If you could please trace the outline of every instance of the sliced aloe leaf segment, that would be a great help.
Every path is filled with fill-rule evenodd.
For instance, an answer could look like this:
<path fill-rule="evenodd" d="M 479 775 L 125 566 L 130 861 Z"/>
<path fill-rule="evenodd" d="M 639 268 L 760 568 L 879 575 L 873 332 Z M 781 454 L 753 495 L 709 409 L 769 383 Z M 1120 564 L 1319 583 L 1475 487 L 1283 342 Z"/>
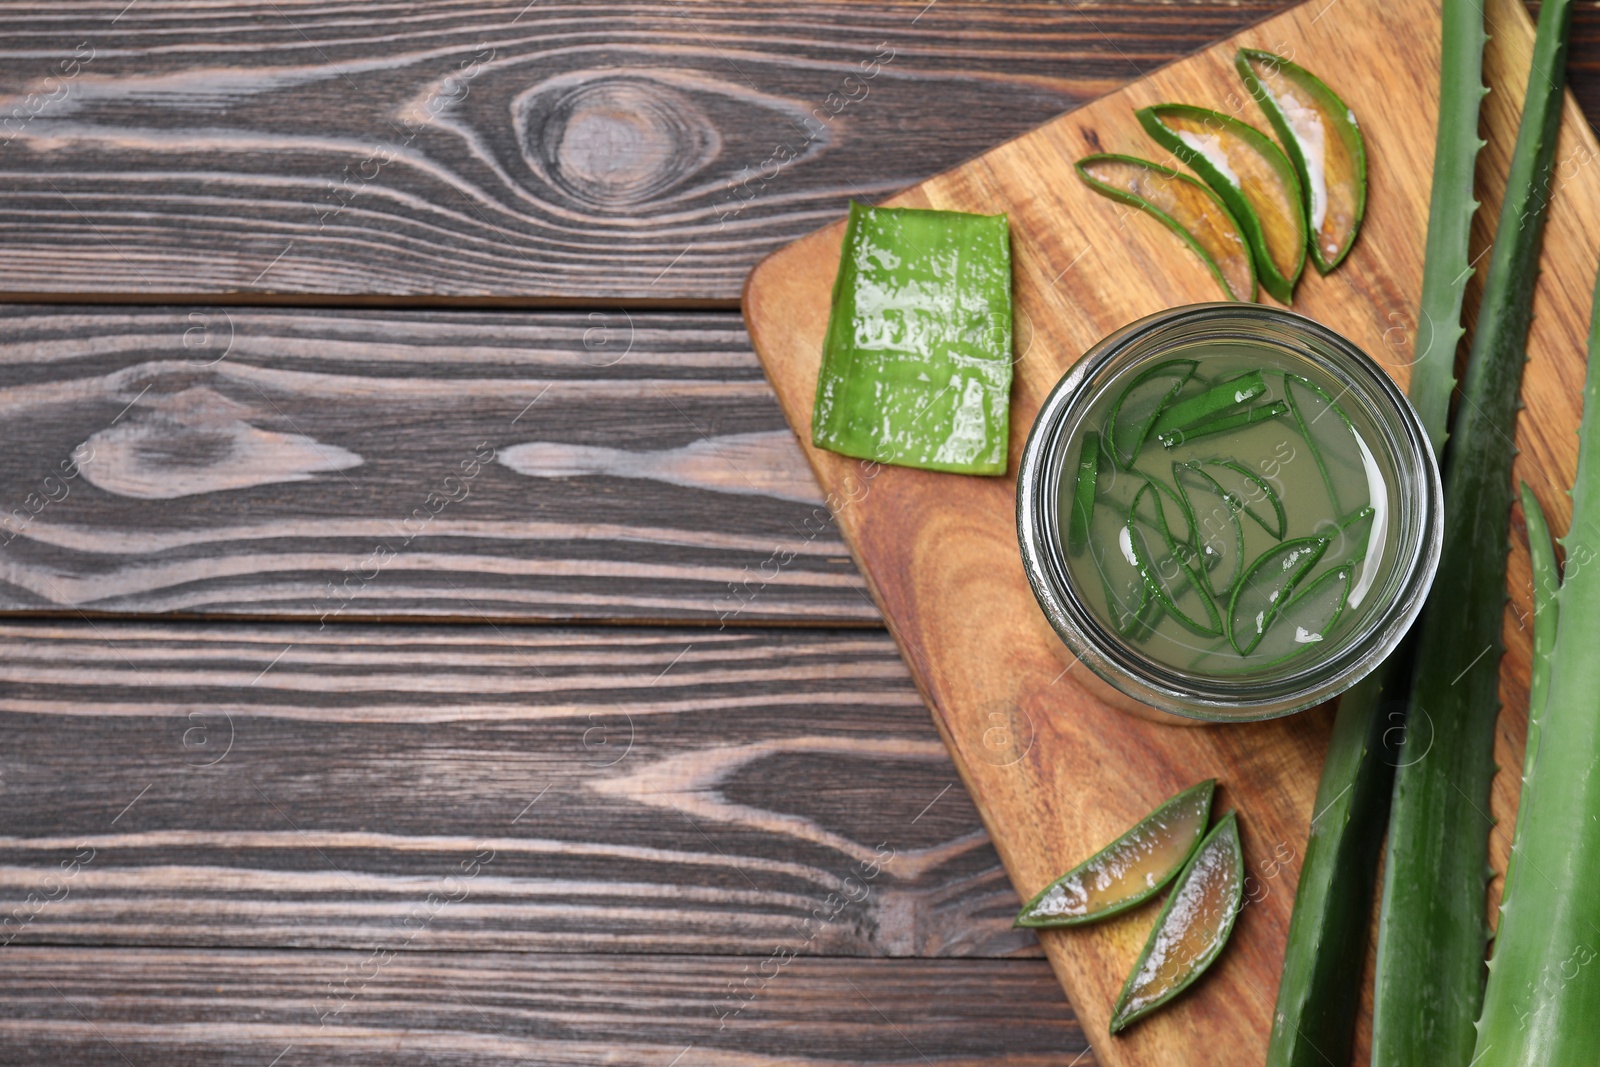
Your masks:
<path fill-rule="evenodd" d="M 1211 778 L 1173 796 L 1099 852 L 1053 881 L 1025 904 L 1014 922 L 1019 927 L 1065 927 L 1098 921 L 1137 906 L 1164 888 L 1183 868 L 1205 835 L 1216 781 Z"/>
<path fill-rule="evenodd" d="M 1193 984 L 1218 957 L 1227 941 L 1242 903 L 1244 870 L 1236 817 L 1231 811 L 1220 819 L 1184 865 L 1114 1008 L 1109 1028 L 1113 1035 L 1167 1003 Z"/>
<path fill-rule="evenodd" d="M 1133 609 L 1119 619 L 1117 629 L 1120 636 L 1140 640 L 1144 639 L 1159 620 L 1163 610 L 1160 602 L 1147 583 L 1141 586 L 1139 596 Z"/>
<path fill-rule="evenodd" d="M 1352 565 L 1342 565 L 1310 580 L 1294 592 L 1293 596 L 1273 617 L 1256 650 L 1257 654 L 1267 659 L 1261 666 L 1275 665 L 1300 654 L 1320 643 L 1337 623 L 1349 601 L 1354 571 Z"/>
<path fill-rule="evenodd" d="M 1358 436 L 1347 414 L 1333 398 L 1317 385 L 1298 375 L 1284 374 L 1284 394 L 1297 426 L 1312 455 L 1335 513 L 1343 515 L 1330 466 L 1352 472 L 1363 471 L 1364 463 Z"/>
<path fill-rule="evenodd" d="M 1226 500 L 1249 516 L 1275 539 L 1283 539 L 1287 521 L 1285 511 L 1277 493 L 1268 481 L 1236 461 L 1219 459 L 1198 461 L 1197 466 L 1217 481 L 1224 491 Z"/>
<path fill-rule="evenodd" d="M 1193 374 L 1197 365 L 1196 360 L 1180 359 L 1158 363 L 1143 371 L 1126 387 L 1113 406 L 1107 421 L 1107 444 L 1115 463 L 1124 468 L 1131 466 L 1165 408 L 1174 400 Z"/>
<path fill-rule="evenodd" d="M 1267 404 L 1253 405 L 1243 410 L 1219 416 L 1211 420 L 1180 430 L 1172 430 L 1158 436 L 1163 447 L 1170 449 L 1192 440 L 1219 433 L 1230 432 L 1278 417 L 1290 409 L 1284 401 L 1273 401 Z"/>
<path fill-rule="evenodd" d="M 1163 537 L 1187 544 L 1193 544 L 1195 520 L 1190 504 L 1185 497 L 1159 479 L 1145 478 L 1145 487 L 1135 498 L 1132 505 L 1139 520 L 1155 524 Z M 1178 532 L 1180 522 L 1183 532 Z"/>
<path fill-rule="evenodd" d="M 1249 655 L 1261 641 L 1276 615 L 1291 598 L 1297 584 L 1324 554 L 1329 543 L 1327 538 L 1309 537 L 1285 541 L 1267 550 L 1248 567 L 1234 591 L 1229 605 L 1228 638 L 1239 655 Z"/>
<path fill-rule="evenodd" d="M 1307 228 L 1301 183 L 1296 168 L 1275 142 L 1251 125 L 1221 112 L 1180 104 L 1165 104 L 1139 110 L 1136 115 L 1151 137 L 1197 173 L 1216 192 L 1238 222 L 1250 246 L 1260 283 L 1274 298 L 1288 304 L 1306 258 Z"/>
<path fill-rule="evenodd" d="M 1266 384 L 1259 371 L 1253 371 L 1234 379 L 1215 385 L 1172 404 L 1164 410 L 1150 431 L 1157 436 L 1201 424 L 1233 411 L 1265 392 Z"/>
<path fill-rule="evenodd" d="M 1107 602 L 1115 616 L 1114 627 L 1120 636 L 1127 637 L 1142 633 L 1146 623 L 1154 622 L 1152 603 L 1155 599 L 1131 555 L 1131 546 L 1127 552 L 1107 553 L 1097 570 L 1106 592 Z"/>
<path fill-rule="evenodd" d="M 1343 565 L 1359 563 L 1365 559 L 1369 550 L 1376 509 L 1364 505 L 1329 531 L 1330 546 L 1325 558 L 1338 561 Z"/>
<path fill-rule="evenodd" d="M 1136 157 L 1106 154 L 1087 156 L 1077 162 L 1076 169 L 1083 181 L 1098 192 L 1151 214 L 1185 240 L 1215 276 L 1230 300 L 1247 301 L 1256 300 L 1256 275 L 1253 260 L 1241 226 L 1223 202 L 1202 183 L 1182 173 Z"/>
<path fill-rule="evenodd" d="M 1201 561 L 1195 551 L 1188 543 L 1175 539 L 1164 517 L 1156 482 L 1152 481 L 1137 493 L 1124 528 L 1135 564 L 1148 586 L 1161 602 L 1162 608 L 1195 633 L 1209 637 L 1222 635 L 1222 617 L 1206 588 L 1197 568 Z M 1190 589 L 1194 589 L 1206 614 L 1205 619 L 1197 619 L 1177 606 L 1177 599 Z"/>
<path fill-rule="evenodd" d="M 1221 485 L 1201 468 L 1183 463 L 1173 463 L 1173 478 L 1194 519 L 1195 545 L 1202 558 L 1208 586 L 1212 593 L 1222 599 L 1229 593 L 1243 566 L 1244 539 L 1239 510 L 1229 502 Z"/>
<path fill-rule="evenodd" d="M 1069 523 L 1069 547 L 1072 552 L 1079 553 L 1087 546 L 1101 455 L 1098 433 L 1091 431 L 1085 434 L 1080 450 L 1072 507 Z"/>
<path fill-rule="evenodd" d="M 1363 138 L 1354 114 L 1328 86 L 1308 71 L 1282 57 L 1263 51 L 1241 48 L 1236 57 L 1236 67 L 1277 134 L 1299 174 L 1309 227 L 1309 250 L 1313 262 L 1322 274 L 1332 270 L 1347 254 L 1358 233 L 1364 213 L 1366 197 L 1366 154 Z"/>

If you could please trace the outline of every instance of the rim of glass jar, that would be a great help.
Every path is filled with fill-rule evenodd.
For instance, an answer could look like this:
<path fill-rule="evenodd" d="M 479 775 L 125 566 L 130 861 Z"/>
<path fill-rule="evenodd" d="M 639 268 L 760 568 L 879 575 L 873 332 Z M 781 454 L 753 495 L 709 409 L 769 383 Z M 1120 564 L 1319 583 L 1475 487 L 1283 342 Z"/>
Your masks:
<path fill-rule="evenodd" d="M 1252 304 L 1210 303 L 1177 307 L 1136 320 L 1092 346 L 1051 391 L 1037 415 L 1022 455 L 1017 478 L 1017 526 L 1024 568 L 1036 598 L 1053 629 L 1072 652 L 1101 679 L 1147 706 L 1187 718 L 1230 722 L 1253 721 L 1296 713 L 1336 696 L 1370 673 L 1395 649 L 1420 612 L 1434 577 L 1442 541 L 1442 484 L 1431 447 L 1413 407 L 1386 372 L 1361 349 L 1315 320 L 1278 308 Z M 1401 553 L 1385 590 L 1390 602 L 1330 657 L 1286 674 L 1235 680 L 1187 674 L 1155 664 L 1103 626 L 1073 588 L 1066 566 L 1056 503 L 1067 450 L 1062 431 L 1098 392 L 1085 387 L 1114 362 L 1163 351 L 1162 342 L 1188 344 L 1207 339 L 1276 344 L 1318 364 L 1325 372 L 1354 388 L 1382 417 L 1374 418 L 1394 461 L 1399 514 L 1392 542 Z M 1301 347 L 1287 344 L 1291 337 L 1306 343 Z"/>

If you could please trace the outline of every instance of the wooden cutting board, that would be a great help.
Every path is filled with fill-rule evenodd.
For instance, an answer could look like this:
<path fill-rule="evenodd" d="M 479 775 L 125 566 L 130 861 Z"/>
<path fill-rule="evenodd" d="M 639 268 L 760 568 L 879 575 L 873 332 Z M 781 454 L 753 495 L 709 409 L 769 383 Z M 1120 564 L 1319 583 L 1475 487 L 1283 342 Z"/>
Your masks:
<path fill-rule="evenodd" d="M 843 223 L 796 242 L 760 263 L 746 285 L 744 308 L 754 345 L 1021 896 L 1027 897 L 1179 789 L 1210 775 L 1224 783 L 1217 809 L 1238 808 L 1257 901 L 1244 908 L 1227 951 L 1201 984 L 1167 1009 L 1118 1038 L 1106 1036 L 1110 1009 L 1154 919 L 1155 903 L 1096 927 L 1042 934 L 1043 944 L 1104 1066 L 1260 1064 L 1264 1054 L 1296 881 L 1330 721 L 1326 708 L 1269 723 L 1184 728 L 1153 723 L 1110 709 L 1077 685 L 1025 582 L 1014 529 L 1012 481 L 880 467 L 870 478 L 860 462 L 809 447 L 812 400 Z M 1365 229 L 1347 263 L 1326 279 L 1307 269 L 1293 307 L 1353 339 L 1404 384 L 1415 332 L 1437 108 L 1439 9 L 1436 0 L 1312 0 L 892 198 L 895 205 L 1010 214 L 1015 270 L 1017 369 L 1010 448 L 1012 470 L 1044 395 L 1087 347 L 1118 326 L 1162 308 L 1219 298 L 1214 281 L 1196 259 L 1158 222 L 1089 192 L 1069 169 L 1076 158 L 1099 150 L 1169 158 L 1145 137 L 1132 112 L 1145 105 L 1178 100 L 1235 112 L 1265 128 L 1232 68 L 1234 49 L 1245 45 L 1288 55 L 1323 76 L 1356 112 L 1366 133 L 1371 191 Z M 1590 299 L 1600 235 L 1600 148 L 1570 97 L 1561 136 L 1517 440 L 1519 474 L 1535 487 L 1558 530 L 1566 528 Z M 1473 254 L 1485 252 L 1511 154 L 1531 52 L 1533 28 L 1519 0 L 1486 0 L 1490 33 L 1479 179 L 1481 197 Z M 1499 754 L 1500 766 L 1520 768 L 1528 666 L 1529 577 L 1520 515 L 1515 517 Z M 1494 853 L 1503 870 L 1518 775 L 1503 771 L 1496 783 Z M 1463 668 L 1479 650 L 1461 650 Z"/>

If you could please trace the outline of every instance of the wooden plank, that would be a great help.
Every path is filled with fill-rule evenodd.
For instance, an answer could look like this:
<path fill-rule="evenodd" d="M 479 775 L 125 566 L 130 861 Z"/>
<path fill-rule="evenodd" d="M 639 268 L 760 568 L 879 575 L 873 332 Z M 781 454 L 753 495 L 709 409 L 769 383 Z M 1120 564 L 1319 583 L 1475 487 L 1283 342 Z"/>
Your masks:
<path fill-rule="evenodd" d="M 735 316 L 729 313 L 308 312 L 188 307 L 143 310 L 0 307 L 0 413 L 12 441 L 0 459 L 0 611 L 290 615 L 334 622 L 363 617 L 439 616 L 463 619 L 874 622 L 877 617 Z"/>
<path fill-rule="evenodd" d="M 822 484 L 853 500 L 841 523 L 1021 892 L 1029 894 L 1181 786 L 1214 774 L 1225 782 L 1224 805 L 1241 808 L 1247 861 L 1264 895 L 1243 911 L 1229 948 L 1200 990 L 1098 1052 L 1106 1064 L 1233 1063 L 1260 1055 L 1266 1044 L 1294 885 L 1294 862 L 1303 845 L 1328 722 L 1324 711 L 1258 725 L 1181 730 L 1137 720 L 1103 705 L 1075 679 L 1034 603 L 1019 565 L 1008 480 L 968 479 L 888 467 L 876 469 L 808 448 Z M 1322 3 L 1306 4 L 897 197 L 893 203 L 1011 214 L 1021 355 L 1013 401 L 1012 468 L 1042 398 L 1083 350 L 1111 330 L 1161 308 L 1216 298 L 1215 284 L 1164 228 L 1092 193 L 1070 174 L 1070 161 L 1092 151 L 1151 151 L 1132 110 L 1167 99 L 1245 107 L 1231 61 L 1238 44 L 1311 57 L 1359 116 L 1368 144 L 1371 190 L 1364 233 L 1346 264 L 1331 276 L 1302 279 L 1294 308 L 1350 336 L 1404 382 L 1413 352 L 1437 98 L 1438 5 L 1347 0 L 1326 20 Z M 1600 176 L 1590 164 L 1600 147 L 1570 98 L 1556 155 L 1560 162 L 1535 303 L 1525 394 L 1530 415 L 1517 424 L 1518 472 L 1538 487 L 1561 528 L 1568 510 L 1556 487 L 1570 484 L 1595 250 L 1600 244 Z M 746 318 L 793 427 L 805 433 L 842 227 L 835 226 L 770 258 L 751 276 Z M 1491 88 L 1482 123 L 1490 144 L 1480 158 L 1480 225 L 1493 217 L 1504 183 L 1531 50 L 1532 26 L 1516 0 L 1494 0 L 1485 8 L 1492 35 L 1484 71 Z M 1102 1033 L 1113 999 L 1146 934 L 1147 915 L 1043 939 L 1089 1033 Z M 1511 570 L 1519 610 L 1507 625 L 1506 724 L 1497 755 L 1507 769 L 1495 790 L 1496 857 L 1502 862 L 1520 756 L 1527 670 L 1526 567 L 1519 550 Z M 1461 650 L 1462 669 L 1480 650 Z"/>
<path fill-rule="evenodd" d="M 0 994 L 7 1006 L 0 1027 L 8 1065 L 246 1064 L 329 1064 L 384 1065 L 537 1063 L 554 1067 L 624 1063 L 698 1067 L 905 1064 L 1093 1067 L 1093 1062 L 1043 961 L 975 961 L 794 959 L 769 968 L 774 977 L 755 982 L 761 958 L 400 953 L 396 954 L 9 948 L 0 972 Z M 753 990 L 742 1013 L 731 1014 L 732 990 L 747 982 Z"/>
<path fill-rule="evenodd" d="M 1018 901 L 888 636 L 874 632 L 373 626 L 369 627 L 84 623 L 0 624 L 0 781 L 6 818 L 0 830 L 0 943 L 368 947 L 403 937 L 410 948 L 757 954 L 782 944 L 795 954 L 905 956 L 1038 954 L 1032 933 L 1009 928 Z"/>
<path fill-rule="evenodd" d="M 596 4 L 506 2 L 331 4 L 323 0 L 255 0 L 203 12 L 180 0 L 35 4 L 11 0 L 0 11 L 0 291 L 15 298 L 67 294 L 152 301 L 216 294 L 345 301 L 413 297 L 526 302 L 608 299 L 732 301 L 757 258 L 839 214 L 849 196 L 881 198 L 1274 10 L 1278 3 L 1009 3 L 849 0 L 799 6 L 774 0 L 707 0 Z"/>

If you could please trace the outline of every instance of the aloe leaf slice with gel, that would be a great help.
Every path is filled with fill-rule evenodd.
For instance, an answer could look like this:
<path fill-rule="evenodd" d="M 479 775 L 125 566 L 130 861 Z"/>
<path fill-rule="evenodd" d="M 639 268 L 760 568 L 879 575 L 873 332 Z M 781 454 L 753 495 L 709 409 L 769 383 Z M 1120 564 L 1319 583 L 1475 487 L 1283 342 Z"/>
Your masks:
<path fill-rule="evenodd" d="M 1014 926 L 1038 928 L 1072 926 L 1099 921 L 1137 906 L 1159 892 L 1179 874 L 1206 832 L 1216 782 L 1211 778 L 1173 796 L 1099 852 L 1054 880 L 1026 903 L 1015 920 Z"/>
<path fill-rule="evenodd" d="M 1327 538 L 1309 537 L 1284 541 L 1265 552 L 1249 565 L 1234 591 L 1228 609 L 1228 638 L 1239 655 L 1249 655 L 1262 640 L 1277 615 L 1290 601 L 1300 580 L 1320 559 L 1330 542 Z"/>
<path fill-rule="evenodd" d="M 1249 242 L 1261 287 L 1287 305 L 1306 260 L 1307 228 L 1300 181 L 1295 167 L 1274 141 L 1247 123 L 1221 112 L 1180 104 L 1165 104 L 1138 110 L 1137 117 L 1151 137 L 1196 172 L 1230 209 Z"/>
<path fill-rule="evenodd" d="M 1266 115 L 1299 173 L 1309 228 L 1309 249 L 1313 264 L 1325 275 L 1348 255 L 1360 228 L 1366 204 L 1366 153 L 1363 137 L 1353 111 L 1324 83 L 1308 71 L 1285 58 L 1260 50 L 1240 49 L 1235 63 L 1251 94 Z"/>
<path fill-rule="evenodd" d="M 1241 226 L 1221 200 L 1202 183 L 1175 170 L 1131 156 L 1104 154 L 1085 157 L 1076 163 L 1077 174 L 1095 191 L 1152 215 L 1184 240 L 1213 274 L 1229 299 L 1248 302 L 1256 299 L 1257 281 L 1253 259 Z"/>
<path fill-rule="evenodd" d="M 1171 1001 L 1196 981 L 1218 957 L 1226 943 L 1242 903 L 1244 872 L 1236 815 L 1229 811 L 1205 837 L 1183 868 L 1116 1003 L 1109 1028 L 1113 1035 Z"/>

